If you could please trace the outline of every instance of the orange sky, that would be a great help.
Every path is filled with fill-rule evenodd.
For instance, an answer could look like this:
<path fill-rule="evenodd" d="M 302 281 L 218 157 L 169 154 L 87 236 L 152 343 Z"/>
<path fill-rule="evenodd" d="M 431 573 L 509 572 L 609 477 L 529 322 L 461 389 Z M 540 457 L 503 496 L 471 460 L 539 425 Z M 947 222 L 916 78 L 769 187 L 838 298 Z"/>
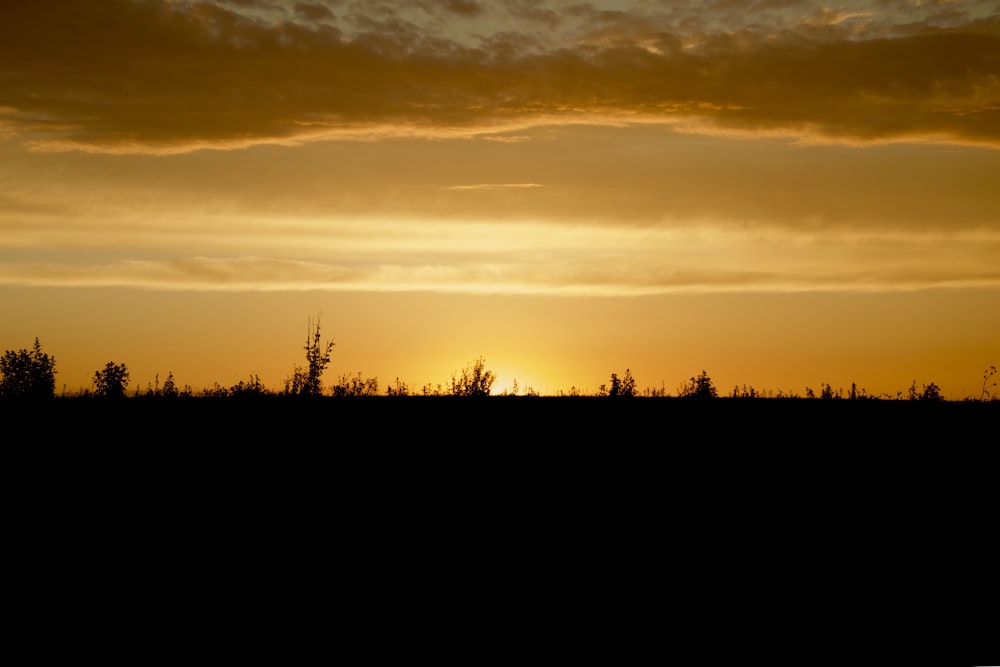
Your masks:
<path fill-rule="evenodd" d="M 82 388 L 107 360 L 126 362 L 140 386 L 171 370 L 181 385 L 232 384 L 254 372 L 276 388 L 301 360 L 308 319 L 322 312 L 323 330 L 337 341 L 326 383 L 347 372 L 435 385 L 481 354 L 498 374 L 497 390 L 517 382 L 546 393 L 595 387 L 629 367 L 640 385 L 670 390 L 705 367 L 723 392 L 738 383 L 802 393 L 807 385 L 862 386 L 874 393 L 905 391 L 911 381 L 936 382 L 951 399 L 978 394 L 984 368 L 1000 361 L 1000 14 L 992 2 L 874 0 L 833 3 L 721 0 L 703 3 L 530 1 L 348 2 L 109 0 L 98 3 L 47 0 L 4 3 L 0 15 L 0 349 L 29 348 L 36 335 L 57 361 L 57 387 Z"/>

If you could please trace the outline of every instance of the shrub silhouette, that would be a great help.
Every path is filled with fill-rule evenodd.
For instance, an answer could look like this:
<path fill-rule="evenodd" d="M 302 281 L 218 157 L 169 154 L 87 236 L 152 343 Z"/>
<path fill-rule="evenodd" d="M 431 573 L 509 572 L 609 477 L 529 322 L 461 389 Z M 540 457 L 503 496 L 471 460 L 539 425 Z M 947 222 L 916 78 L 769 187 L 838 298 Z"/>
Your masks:
<path fill-rule="evenodd" d="M 333 388 L 333 396 L 338 397 L 357 397 L 374 396 L 378 395 L 378 383 L 377 378 L 369 378 L 363 379 L 361 372 L 358 372 L 356 377 L 346 375 L 342 376 Z"/>
<path fill-rule="evenodd" d="M 95 372 L 94 381 L 97 396 L 108 398 L 121 398 L 125 396 L 125 391 L 129 382 L 129 373 L 125 364 L 119 364 L 109 361 L 104 368 Z"/>
<path fill-rule="evenodd" d="M 55 358 L 41 351 L 40 340 L 36 337 L 31 351 L 23 349 L 16 351 L 6 350 L 0 360 L 0 396 L 35 398 L 49 398 L 54 396 L 55 380 Z"/>
<path fill-rule="evenodd" d="M 177 387 L 172 372 L 168 372 L 168 375 L 160 392 L 161 396 L 168 398 L 175 398 L 180 396 L 180 391 Z"/>
<path fill-rule="evenodd" d="M 321 341 L 321 327 L 318 318 L 314 329 L 310 319 L 305 348 L 307 365 L 305 369 L 299 366 L 295 367 L 291 378 L 286 379 L 284 393 L 293 395 L 318 396 L 322 394 L 322 385 L 321 378 L 330 361 L 330 356 L 335 343 L 329 340 L 324 346 Z"/>
<path fill-rule="evenodd" d="M 441 396 L 443 393 L 442 385 L 440 384 L 434 385 L 429 382 L 422 387 L 421 392 L 423 396 Z"/>
<path fill-rule="evenodd" d="M 923 385 L 923 390 L 920 396 L 920 400 L 927 401 L 943 401 L 942 397 L 940 393 L 940 387 L 933 382 L 929 385 Z"/>
<path fill-rule="evenodd" d="M 907 396 L 908 400 L 914 401 L 918 400 L 923 401 L 942 401 L 943 399 L 940 393 L 940 387 L 933 382 L 929 385 L 922 385 L 922 391 L 917 391 L 915 379 L 907 391 Z"/>
<path fill-rule="evenodd" d="M 395 384 L 387 387 L 387 396 L 409 396 L 409 388 L 407 383 L 400 381 L 397 375 L 395 380 Z"/>
<path fill-rule="evenodd" d="M 981 395 L 979 399 L 980 401 L 984 401 L 988 395 L 991 399 L 995 398 L 990 392 L 988 387 L 997 387 L 997 382 L 995 381 L 991 384 L 987 384 L 990 379 L 997 374 L 997 369 L 995 366 L 991 366 L 984 370 L 983 382 Z M 37 345 L 37 338 L 36 343 Z"/>
<path fill-rule="evenodd" d="M 680 397 L 687 398 L 708 399 L 717 397 L 717 391 L 712 381 L 704 369 L 697 377 L 690 378 L 690 382 L 682 386 L 679 392 Z"/>
<path fill-rule="evenodd" d="M 259 376 L 253 373 L 247 381 L 241 380 L 228 389 L 228 396 L 236 398 L 254 398 L 268 395 L 269 393 L 263 384 Z"/>
<path fill-rule="evenodd" d="M 466 366 L 461 372 L 461 376 L 452 375 L 450 389 L 450 394 L 454 396 L 467 396 L 471 397 L 488 396 L 496 377 L 494 373 L 486 369 L 484 357 L 480 357 L 470 366 Z"/>
<path fill-rule="evenodd" d="M 624 398 L 635 397 L 637 393 L 635 381 L 629 369 L 627 369 L 623 378 L 619 378 L 616 373 L 611 373 L 611 386 L 605 391 L 599 392 L 603 395 L 613 398 Z"/>

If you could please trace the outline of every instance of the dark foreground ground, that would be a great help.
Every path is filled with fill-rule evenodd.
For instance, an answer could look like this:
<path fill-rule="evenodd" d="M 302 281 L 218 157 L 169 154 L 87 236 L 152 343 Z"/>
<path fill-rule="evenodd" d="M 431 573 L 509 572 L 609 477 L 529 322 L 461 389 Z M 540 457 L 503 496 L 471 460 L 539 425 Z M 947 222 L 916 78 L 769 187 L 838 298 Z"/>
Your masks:
<path fill-rule="evenodd" d="M 498 397 L 483 399 L 424 397 L 295 400 L 270 397 L 259 399 L 126 399 L 119 401 L 75 398 L 26 403 L 0 401 L 2 471 L 20 507 L 48 507 L 55 513 L 72 511 L 76 503 L 106 505 L 110 513 L 143 523 L 180 512 L 201 526 L 251 520 L 276 521 L 306 530 L 337 531 L 333 524 L 370 516 L 394 526 L 402 520 L 412 530 L 443 521 L 461 533 L 514 514 L 538 530 L 561 530 L 562 524 L 595 521 L 619 530 L 670 533 L 678 525 L 702 531 L 738 523 L 742 532 L 777 520 L 794 535 L 849 511 L 865 515 L 858 526 L 891 533 L 901 521 L 961 525 L 995 503 L 1000 403 L 955 402 L 744 399 L 715 400 Z M 691 517 L 706 514 L 715 518 L 691 528 Z"/>
<path fill-rule="evenodd" d="M 64 446 L 241 445 L 335 446 L 346 451 L 365 446 L 475 447 L 485 445 L 505 445 L 509 447 L 602 445 L 620 447 L 667 446 L 752 446 L 833 444 L 898 446 L 931 443 L 960 446 L 991 443 L 1000 439 L 1000 402 L 863 401 L 806 399 L 718 399 L 706 401 L 664 398 L 611 399 L 588 397 L 494 397 L 482 399 L 443 397 L 401 397 L 297 399 L 268 397 L 245 399 L 180 398 L 172 399 L 131 398 L 115 401 L 86 398 L 61 398 L 40 402 L 0 401 L 0 418 L 6 426 L 6 444 L 15 446 L 33 443 Z"/>
<path fill-rule="evenodd" d="M 68 488 L 104 484 L 167 489 L 181 500 L 199 489 L 211 493 L 224 488 L 294 497 L 304 493 L 360 495 L 377 504 L 383 498 L 423 497 L 445 487 L 452 498 L 490 493 L 517 503 L 534 493 L 600 493 L 610 497 L 698 488 L 739 489 L 755 494 L 770 487 L 798 486 L 803 494 L 833 484 L 848 497 L 864 478 L 886 489 L 896 484 L 914 485 L 921 493 L 953 486 L 992 492 L 1000 440 L 1000 402 L 956 402 L 742 399 L 715 400 L 501 397 L 478 399 L 439 397 L 320 398 L 313 400 L 268 397 L 255 399 L 127 399 L 59 398 L 42 402 L 0 402 L 0 419 L 4 425 L 0 450 L 10 481 L 20 483 L 25 479 Z"/>
<path fill-rule="evenodd" d="M 969 632 L 994 600 L 998 403 L 954 403 L 746 400 L 491 398 L 483 400 L 408 398 L 289 400 L 56 400 L 40 403 L 0 402 L 0 464 L 5 490 L 8 579 L 26 586 L 29 594 L 11 602 L 28 629 L 39 623 L 48 642 L 53 615 L 115 627 L 111 643 L 161 627 L 168 637 L 149 637 L 148 646 L 173 645 L 178 634 L 224 640 L 259 652 L 271 638 L 283 637 L 274 650 L 287 660 L 304 637 L 356 641 L 372 652 L 400 644 L 409 652 L 438 656 L 496 655 L 565 657 L 567 647 L 612 662 L 649 660 L 641 642 L 661 653 L 687 641 L 696 652 L 785 650 L 798 641 L 825 655 L 847 639 L 871 654 L 868 637 L 885 642 L 902 618 L 922 620 L 905 637 L 926 652 L 923 634 L 939 635 L 943 618 Z M 244 628 L 237 634 L 219 630 L 224 621 Z M 73 644 L 85 648 L 92 632 Z M 154 621 L 158 608 L 170 622 Z"/>

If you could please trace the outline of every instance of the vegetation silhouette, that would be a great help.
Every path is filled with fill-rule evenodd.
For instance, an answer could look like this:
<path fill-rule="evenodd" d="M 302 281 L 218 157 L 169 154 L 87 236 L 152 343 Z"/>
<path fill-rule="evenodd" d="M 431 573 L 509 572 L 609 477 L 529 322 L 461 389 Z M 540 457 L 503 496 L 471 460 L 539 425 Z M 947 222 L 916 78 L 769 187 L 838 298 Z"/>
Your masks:
<path fill-rule="evenodd" d="M 989 391 L 989 388 L 996 387 L 998 383 L 995 381 L 988 385 L 987 382 L 997 374 L 997 368 L 994 366 L 989 366 L 984 372 L 983 382 L 981 394 L 979 400 L 983 401 L 988 395 L 993 399 L 997 398 Z"/>
<path fill-rule="evenodd" d="M 620 379 L 616 373 L 611 374 L 610 383 L 610 387 L 603 385 L 599 386 L 598 395 L 613 398 L 632 398 L 637 396 L 637 390 L 635 380 L 631 373 L 630 369 L 626 369 L 624 376 Z"/>
<path fill-rule="evenodd" d="M 54 396 L 55 384 L 55 358 L 41 351 L 40 340 L 36 337 L 31 350 L 5 351 L 0 360 L 0 396 L 24 398 L 50 398 Z"/>
<path fill-rule="evenodd" d="M 361 372 L 358 372 L 356 377 L 346 375 L 342 376 L 334 386 L 331 393 L 335 397 L 373 397 L 378 395 L 378 382 L 377 378 L 362 378 Z"/>
<path fill-rule="evenodd" d="M 681 385 L 678 392 L 678 396 L 682 398 L 699 399 L 713 399 L 718 397 L 717 389 L 705 370 L 703 370 L 698 376 L 690 378 L 689 383 Z"/>
<path fill-rule="evenodd" d="M 456 433 L 475 434 L 469 442 L 503 444 L 508 452 L 520 442 L 555 445 L 620 441 L 623 427 L 644 435 L 644 444 L 670 444 L 662 424 L 695 430 L 711 424 L 711 442 L 750 443 L 746 435 L 756 432 L 790 440 L 802 437 L 802 429 L 774 428 L 784 424 L 823 424 L 808 432 L 810 441 L 848 446 L 856 442 L 930 442 L 937 427 L 937 438 L 995 430 L 1000 414 L 995 365 L 985 369 L 979 396 L 945 401 L 941 387 L 933 382 L 919 386 L 915 380 L 907 391 L 875 396 L 852 382 L 848 391 L 824 382 L 816 392 L 806 386 L 805 396 L 738 385 L 721 398 L 705 369 L 670 394 L 665 387 L 640 390 L 629 368 L 595 391 L 576 388 L 541 397 L 530 388 L 522 395 L 517 384 L 488 402 L 496 377 L 482 355 L 442 384 L 427 384 L 415 391 L 399 378 L 382 389 L 376 377 L 344 374 L 326 391 L 321 380 L 330 363 L 333 341 L 323 341 L 319 319 L 310 322 L 304 347 L 306 361 L 286 383 L 284 391 L 269 389 L 255 373 L 229 387 L 218 384 L 196 392 L 190 385 L 179 386 L 172 372 L 142 393 L 136 390 L 128 401 L 129 369 L 124 363 L 109 362 L 92 376 L 95 389 L 54 397 L 55 359 L 43 351 L 37 339 L 32 350 L 6 351 L 0 359 L 0 412 L 23 396 L 43 396 L 52 400 L 20 402 L 17 416 L 46 424 L 46 430 L 19 436 L 22 441 L 60 439 L 69 441 L 82 432 L 98 431 L 110 425 L 148 441 L 175 447 L 180 442 L 215 443 L 285 443 L 293 433 L 326 444 L 327 430 L 332 422 L 355 433 L 377 433 L 378 441 L 419 443 L 444 428 Z M 368 438 L 362 437 L 334 443 L 338 452 L 359 452 Z M 530 400 L 503 400 L 518 395 L 538 397 Z M 86 400 L 89 395 L 123 400 Z M 447 397 L 474 397 L 478 400 L 451 400 Z"/>
<path fill-rule="evenodd" d="M 422 386 L 421 391 L 421 395 L 425 397 L 436 396 L 445 396 L 443 386 L 439 383 L 435 385 L 429 382 Z"/>
<path fill-rule="evenodd" d="M 341 398 L 408 397 L 490 397 L 497 375 L 487 367 L 485 358 L 481 356 L 452 374 L 450 381 L 443 384 L 428 383 L 415 390 L 397 376 L 394 382 L 383 388 L 376 377 L 366 377 L 360 372 L 341 375 L 327 390 L 322 383 L 324 373 L 330 365 L 334 341 L 324 341 L 319 317 L 309 320 L 304 346 L 305 366 L 296 366 L 293 375 L 285 379 L 284 390 L 271 390 L 255 373 L 229 387 L 216 384 L 197 392 L 189 385 L 179 386 L 171 371 L 161 386 L 159 374 L 145 393 L 133 392 L 135 397 L 164 399 L 193 398 L 259 398 L 280 396 Z M 907 390 L 894 394 L 873 395 L 853 381 L 848 389 L 834 389 L 829 382 L 820 383 L 818 392 L 807 386 L 804 395 L 780 391 L 760 390 L 746 384 L 734 386 L 722 399 L 820 399 L 817 403 L 832 401 L 868 402 L 885 401 L 928 404 L 952 402 L 999 403 L 996 366 L 988 366 L 983 373 L 980 394 L 955 401 L 945 400 L 942 388 L 935 382 L 919 385 L 915 379 Z M 0 358 L 0 398 L 55 398 L 55 358 L 43 351 L 37 336 L 31 349 L 6 350 Z M 591 392 L 574 386 L 567 392 L 560 390 L 554 395 L 539 397 L 572 399 L 580 405 L 590 397 L 665 399 L 719 399 L 720 395 L 706 370 L 682 383 L 672 395 L 664 387 L 640 389 L 628 367 L 623 374 L 611 373 L 610 382 Z M 125 364 L 109 362 L 93 375 L 93 391 L 84 389 L 74 395 L 82 397 L 91 395 L 108 398 L 126 398 L 131 374 Z M 515 378 L 512 389 L 505 389 L 499 396 L 540 396 L 531 388 L 522 394 Z M 68 395 L 63 389 L 62 398 L 73 398 L 73 394 Z"/>
<path fill-rule="evenodd" d="M 525 388 L 521 394 L 521 388 L 517 378 L 514 377 L 512 387 L 504 389 L 500 394 L 500 396 L 509 397 L 516 397 L 520 396 L 527 397 L 539 397 L 539 393 L 530 385 Z"/>
<path fill-rule="evenodd" d="M 940 393 L 940 387 L 933 382 L 929 385 L 922 385 L 922 391 L 916 390 L 916 381 L 914 380 L 911 386 L 908 390 L 908 400 L 935 401 L 941 401 L 943 399 Z"/>
<path fill-rule="evenodd" d="M 731 395 L 732 398 L 747 399 L 754 399 L 760 397 L 756 389 L 752 385 L 748 387 L 745 383 L 742 387 L 738 385 L 733 388 Z"/>
<path fill-rule="evenodd" d="M 400 381 L 399 377 L 397 376 L 394 384 L 387 387 L 387 396 L 391 396 L 404 397 L 409 395 L 409 388 L 407 383 Z"/>
<path fill-rule="evenodd" d="M 450 385 L 450 392 L 451 396 L 474 397 L 488 397 L 496 377 L 494 373 L 485 368 L 485 361 L 484 357 L 480 357 L 462 369 L 460 376 L 453 373 Z"/>
<path fill-rule="evenodd" d="M 333 341 L 327 341 L 324 345 L 321 340 L 321 327 L 319 317 L 313 325 L 313 320 L 309 321 L 307 337 L 304 347 L 307 363 L 306 368 L 296 366 L 291 377 L 285 380 L 284 393 L 288 395 L 303 396 L 322 396 L 322 376 L 330 361 L 332 349 L 335 345 Z"/>
<path fill-rule="evenodd" d="M 237 398 L 257 398 L 269 395 L 270 393 L 265 386 L 258 375 L 254 374 L 245 381 L 241 380 L 228 389 L 228 395 Z"/>
<path fill-rule="evenodd" d="M 160 395 L 165 398 L 176 398 L 180 396 L 181 392 L 177 387 L 172 372 L 168 372 L 168 375 L 164 383 L 162 390 L 160 390 Z"/>
<path fill-rule="evenodd" d="M 96 388 L 95 394 L 100 397 L 105 398 L 124 398 L 130 377 L 129 371 L 124 363 L 120 364 L 116 364 L 112 361 L 108 361 L 104 368 L 95 372 L 93 381 Z"/>

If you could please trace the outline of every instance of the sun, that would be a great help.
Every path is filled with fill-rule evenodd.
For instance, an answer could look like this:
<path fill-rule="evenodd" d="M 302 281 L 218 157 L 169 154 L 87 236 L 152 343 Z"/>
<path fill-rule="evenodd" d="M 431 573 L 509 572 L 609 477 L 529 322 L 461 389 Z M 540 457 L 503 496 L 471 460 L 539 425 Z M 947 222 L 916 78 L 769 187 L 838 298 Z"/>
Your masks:
<path fill-rule="evenodd" d="M 501 371 L 496 373 L 496 378 L 492 386 L 490 394 L 494 396 L 509 395 L 524 396 L 534 394 L 540 394 L 539 384 L 533 380 L 531 375 L 525 373 Z"/>

